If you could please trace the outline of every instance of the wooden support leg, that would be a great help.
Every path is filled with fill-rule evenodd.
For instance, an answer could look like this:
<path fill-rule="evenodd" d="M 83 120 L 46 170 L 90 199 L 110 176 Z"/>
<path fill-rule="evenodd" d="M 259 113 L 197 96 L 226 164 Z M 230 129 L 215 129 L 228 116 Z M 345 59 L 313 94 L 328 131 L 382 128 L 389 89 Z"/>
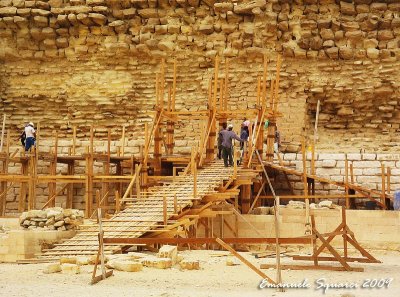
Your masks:
<path fill-rule="evenodd" d="M 73 208 L 73 202 L 74 192 L 73 194 L 74 188 L 74 183 L 70 183 L 67 187 L 66 200 L 66 208 Z M 75 167 L 74 163 L 70 163 L 68 164 L 67 173 L 69 175 L 74 175 L 74 171 Z"/>

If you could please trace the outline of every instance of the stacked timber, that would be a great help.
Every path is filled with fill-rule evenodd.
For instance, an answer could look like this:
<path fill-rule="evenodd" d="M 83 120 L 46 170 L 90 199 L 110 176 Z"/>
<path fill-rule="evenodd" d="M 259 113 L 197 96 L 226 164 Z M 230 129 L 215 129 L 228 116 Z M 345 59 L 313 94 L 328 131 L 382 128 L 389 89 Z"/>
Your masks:
<path fill-rule="evenodd" d="M 56 207 L 43 210 L 32 210 L 22 213 L 19 222 L 22 227 L 29 230 L 38 228 L 46 230 L 58 230 L 60 231 L 73 230 L 77 229 L 78 226 L 83 223 L 83 219 L 84 215 L 83 211 L 76 209 L 64 209 L 59 207 Z"/>

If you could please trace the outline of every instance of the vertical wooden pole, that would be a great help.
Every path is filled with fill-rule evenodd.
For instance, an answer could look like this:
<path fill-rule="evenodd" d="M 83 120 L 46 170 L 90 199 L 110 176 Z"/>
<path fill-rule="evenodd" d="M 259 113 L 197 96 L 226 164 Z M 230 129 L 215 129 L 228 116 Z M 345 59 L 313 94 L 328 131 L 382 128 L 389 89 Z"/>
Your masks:
<path fill-rule="evenodd" d="M 69 183 L 67 187 L 66 200 L 66 208 L 73 208 L 73 199 L 74 183 Z M 69 162 L 67 166 L 67 175 L 74 175 L 75 163 L 75 161 L 73 160 Z M 69 155 L 71 155 L 72 151 L 71 147 L 69 150 Z"/>
<path fill-rule="evenodd" d="M 218 80 L 219 62 L 219 58 L 218 54 L 215 58 L 215 62 L 214 77 L 214 87 L 213 96 L 212 109 L 214 110 L 216 109 L 216 105 L 217 93 L 218 84 L 219 78 Z"/>
<path fill-rule="evenodd" d="M 126 128 L 124 124 L 122 127 L 121 147 L 122 148 L 121 151 L 122 156 L 124 156 L 125 146 L 125 130 Z"/>
<path fill-rule="evenodd" d="M 278 54 L 277 61 L 277 65 L 275 87 L 275 95 L 273 99 L 271 96 L 270 101 L 271 99 L 270 104 L 271 108 L 275 113 L 277 110 L 277 108 L 279 100 L 278 94 L 279 92 L 280 74 L 281 62 L 281 55 Z"/>
<path fill-rule="evenodd" d="M 6 211 L 7 193 L 8 188 L 7 181 L 1 181 L 0 184 L 0 217 L 5 215 Z M 10 134 L 11 133 L 7 132 L 7 136 L 6 145 L 7 145 L 5 155 L 3 161 L 2 159 L 2 164 L 1 173 L 5 175 L 8 175 L 9 157 L 10 138 Z"/>
<path fill-rule="evenodd" d="M 159 99 L 160 106 L 161 111 L 164 107 L 164 97 L 165 79 L 165 60 L 166 59 L 162 58 L 161 66 L 160 83 L 160 101 Z"/>
<path fill-rule="evenodd" d="M 95 195 L 97 208 L 99 209 L 100 208 L 101 210 L 102 205 L 101 207 L 101 202 L 100 191 L 98 190 L 96 190 Z"/>
<path fill-rule="evenodd" d="M 350 208 L 349 191 L 349 185 L 348 187 L 349 180 L 348 165 L 348 161 L 347 154 L 345 154 L 345 200 L 346 208 L 348 209 Z"/>
<path fill-rule="evenodd" d="M 224 102 L 223 106 L 223 110 L 226 111 L 227 111 L 228 94 L 228 90 L 229 74 L 229 59 L 225 59 L 225 71 L 224 88 L 224 98 L 223 102 Z M 225 123 L 226 122 L 226 118 L 224 118 Z"/>
<path fill-rule="evenodd" d="M 215 59 L 215 63 L 214 76 L 213 96 L 211 101 L 211 105 L 209 108 L 209 114 L 208 125 L 210 129 L 209 137 L 207 141 L 206 152 L 206 161 L 210 162 L 210 161 L 214 159 L 216 131 L 216 121 L 213 120 L 216 112 L 216 102 L 218 83 L 218 78 L 219 60 L 219 56 L 217 55 Z"/>
<path fill-rule="evenodd" d="M 140 169 L 138 164 L 135 165 L 136 185 L 136 195 L 138 200 L 141 199 L 141 195 L 140 182 L 141 178 L 140 177 Z"/>
<path fill-rule="evenodd" d="M 51 202 L 47 205 L 50 207 L 54 207 L 55 206 L 56 198 L 53 199 L 52 198 L 56 193 L 56 182 L 55 175 L 57 174 L 56 170 L 57 166 L 58 148 L 58 134 L 59 133 L 55 132 L 55 137 L 53 157 L 51 161 L 50 162 L 49 170 L 49 174 L 53 176 L 54 181 L 48 183 L 48 189 L 49 193 L 48 202 L 51 198 Z"/>
<path fill-rule="evenodd" d="M 156 96 L 156 106 L 158 107 L 160 103 L 158 102 L 160 101 L 159 98 L 160 100 L 159 96 L 160 98 L 159 91 L 159 73 L 156 73 L 156 92 L 155 90 Z"/>
<path fill-rule="evenodd" d="M 20 191 L 19 198 L 18 211 L 21 212 L 25 211 L 26 209 L 27 183 L 25 182 L 21 182 L 20 185 Z M 22 160 L 21 163 L 21 175 L 24 176 L 29 175 L 29 165 L 28 167 L 29 161 L 27 160 Z"/>
<path fill-rule="evenodd" d="M 353 165 L 353 161 L 350 165 L 350 179 L 352 184 L 354 184 L 354 178 Z"/>
<path fill-rule="evenodd" d="M 389 167 L 387 167 L 387 191 L 389 195 L 391 192 L 391 168 Z"/>
<path fill-rule="evenodd" d="M 168 221 L 167 212 L 167 200 L 165 196 L 163 198 L 163 221 L 164 225 L 167 225 L 167 219 Z"/>
<path fill-rule="evenodd" d="M 120 212 L 120 195 L 118 190 L 116 190 L 115 193 L 115 212 L 118 213 Z"/>
<path fill-rule="evenodd" d="M 196 155 L 196 151 L 194 147 L 192 147 L 191 156 L 191 170 L 193 177 L 193 197 L 196 198 L 197 196 L 197 168 Z"/>
<path fill-rule="evenodd" d="M 266 98 L 267 94 L 266 89 L 267 69 L 267 56 L 268 55 L 264 54 L 263 74 L 262 87 L 262 97 L 260 101 L 261 105 L 262 103 L 262 108 L 266 108 Z M 271 84 L 271 89 L 272 87 L 272 82 Z"/>
<path fill-rule="evenodd" d="M 306 228 L 306 232 L 309 234 L 311 231 L 310 215 L 309 208 L 308 189 L 307 176 L 307 159 L 305 146 L 306 146 L 304 137 L 303 136 L 302 143 L 302 157 L 303 173 L 303 177 L 302 175 L 303 182 L 304 194 L 306 205 L 306 224 L 305 222 Z"/>
<path fill-rule="evenodd" d="M 73 126 L 73 131 L 72 146 L 72 155 L 75 155 L 76 153 L 76 135 L 77 133 L 76 126 Z"/>
<path fill-rule="evenodd" d="M 386 209 L 386 202 L 385 204 L 386 196 L 386 188 L 385 181 L 386 183 L 385 172 L 385 166 L 382 162 L 381 165 L 381 172 L 382 188 L 381 199 L 381 203 L 385 206 L 384 209 Z"/>
<path fill-rule="evenodd" d="M 0 152 L 4 151 L 3 150 L 4 135 L 5 131 L 6 118 L 6 114 L 3 114 L 2 132 L 1 133 L 0 149 Z"/>
<path fill-rule="evenodd" d="M 281 263 L 280 260 L 280 246 L 279 242 L 280 234 L 280 229 L 279 214 L 280 208 L 279 210 L 280 204 L 280 200 L 279 196 L 276 196 L 274 208 L 275 208 L 274 216 L 275 228 L 276 248 L 276 273 L 277 271 L 276 279 L 276 283 L 278 284 L 282 283 Z M 277 291 L 283 292 L 284 290 L 285 289 L 281 288 Z"/>
<path fill-rule="evenodd" d="M 269 122 L 267 130 L 267 142 L 266 159 L 268 162 L 272 162 L 274 157 L 274 146 L 275 138 L 276 124 L 276 120 L 274 116 L 273 115 L 268 118 Z M 273 91 L 274 89 L 274 80 L 271 81 L 270 97 L 273 97 L 274 93 Z M 266 106 L 266 103 L 262 103 Z"/>

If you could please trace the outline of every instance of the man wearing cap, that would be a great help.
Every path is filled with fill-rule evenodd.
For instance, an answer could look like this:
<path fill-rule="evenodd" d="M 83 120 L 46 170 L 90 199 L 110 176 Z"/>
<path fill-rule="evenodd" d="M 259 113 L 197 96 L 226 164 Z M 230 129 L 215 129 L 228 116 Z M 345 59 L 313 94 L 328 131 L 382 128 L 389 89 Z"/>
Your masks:
<path fill-rule="evenodd" d="M 24 129 L 26 137 L 25 144 L 25 151 L 27 152 L 29 151 L 31 147 L 35 145 L 35 141 L 36 133 L 34 127 L 34 125 L 31 121 Z"/>
<path fill-rule="evenodd" d="M 228 157 L 229 159 L 229 166 L 233 166 L 232 144 L 232 139 L 235 139 L 239 141 L 243 141 L 240 137 L 236 135 L 234 131 L 232 131 L 234 125 L 230 124 L 229 124 L 227 130 L 222 130 L 220 133 L 222 137 L 222 153 L 225 167 L 228 167 Z"/>

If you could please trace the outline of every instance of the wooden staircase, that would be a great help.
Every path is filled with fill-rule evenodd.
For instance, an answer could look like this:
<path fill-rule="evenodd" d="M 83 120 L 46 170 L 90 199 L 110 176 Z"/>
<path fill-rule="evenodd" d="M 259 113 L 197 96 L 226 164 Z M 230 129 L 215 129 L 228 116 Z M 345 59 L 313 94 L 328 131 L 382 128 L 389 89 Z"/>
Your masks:
<path fill-rule="evenodd" d="M 194 198 L 194 178 L 192 174 L 181 176 L 177 176 L 172 183 L 150 188 L 146 195 L 140 199 L 126 204 L 126 208 L 109 219 L 102 221 L 104 233 L 104 237 L 111 238 L 136 238 L 144 236 L 150 236 L 159 235 L 176 230 L 183 229 L 181 226 L 188 224 L 196 216 L 190 215 L 184 216 L 185 212 L 190 213 L 190 209 L 194 204 L 199 203 L 203 198 L 207 202 L 210 196 L 217 194 L 220 191 L 225 192 L 224 183 L 231 181 L 234 175 L 234 171 L 233 167 L 224 167 L 223 161 L 215 161 L 198 170 L 197 175 L 197 194 Z M 60 244 L 58 244 L 52 249 L 45 251 L 41 258 L 51 258 L 63 256 L 96 255 L 98 248 L 98 236 L 99 228 L 97 224 L 83 226 L 74 237 Z M 110 254 L 121 252 L 126 247 L 118 245 L 105 245 L 105 253 Z M 233 192 L 226 197 L 237 195 L 237 192 Z M 164 207 L 164 201 L 166 201 L 166 207 Z"/>

